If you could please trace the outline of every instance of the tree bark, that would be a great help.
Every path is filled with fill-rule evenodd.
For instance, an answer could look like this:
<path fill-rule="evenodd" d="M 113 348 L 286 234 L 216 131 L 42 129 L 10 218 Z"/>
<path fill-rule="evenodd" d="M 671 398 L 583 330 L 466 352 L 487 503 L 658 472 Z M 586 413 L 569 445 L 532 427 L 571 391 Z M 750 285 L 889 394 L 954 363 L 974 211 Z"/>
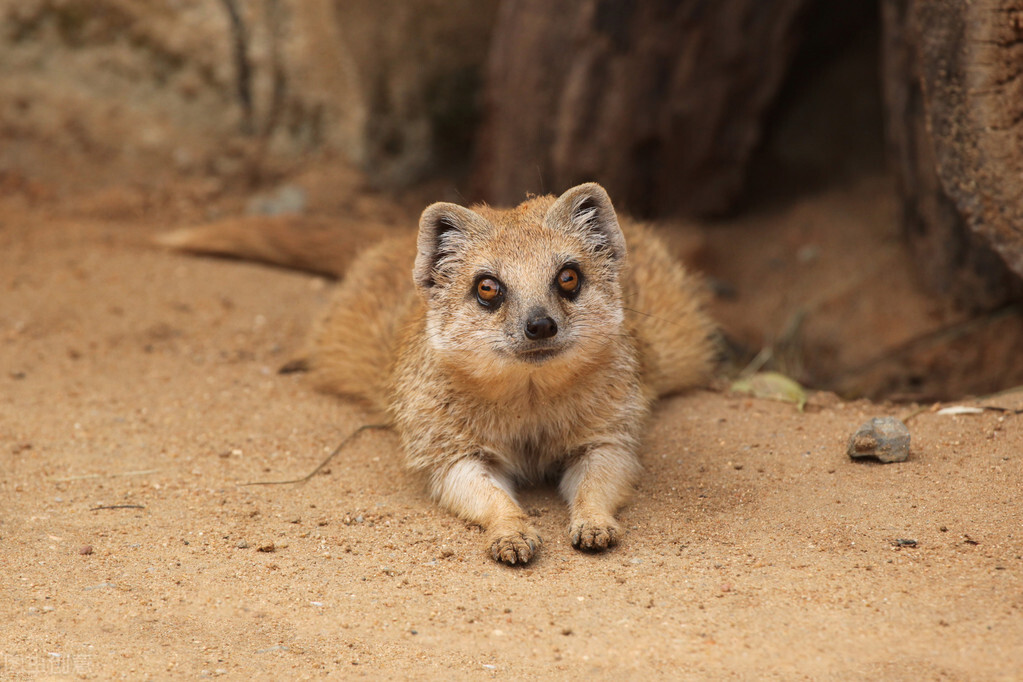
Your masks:
<path fill-rule="evenodd" d="M 360 124 L 356 140 L 359 144 L 353 157 L 375 183 L 390 187 L 403 186 L 422 179 L 432 170 L 465 163 L 478 121 L 482 76 L 498 0 L 333 0 L 339 45 L 351 83 L 355 102 Z"/>
<path fill-rule="evenodd" d="M 972 309 L 990 309 L 1023 295 L 1020 278 L 1023 274 L 1023 0 L 883 0 L 882 15 L 884 38 L 883 72 L 889 145 L 904 199 L 905 229 L 923 277 L 934 291 L 951 296 L 956 303 Z"/>
<path fill-rule="evenodd" d="M 794 33 L 807 0 L 650 0 L 638 3 L 625 0 L 586 0 L 579 2 L 540 0 L 510 0 L 501 5 L 490 55 L 485 119 L 479 142 L 475 190 L 486 200 L 503 204 L 518 202 L 528 192 L 558 192 L 581 181 L 598 180 L 626 210 L 644 216 L 675 213 L 712 214 L 730 209 L 743 186 L 747 159 L 761 137 L 762 117 L 777 93 L 798 42 Z"/>

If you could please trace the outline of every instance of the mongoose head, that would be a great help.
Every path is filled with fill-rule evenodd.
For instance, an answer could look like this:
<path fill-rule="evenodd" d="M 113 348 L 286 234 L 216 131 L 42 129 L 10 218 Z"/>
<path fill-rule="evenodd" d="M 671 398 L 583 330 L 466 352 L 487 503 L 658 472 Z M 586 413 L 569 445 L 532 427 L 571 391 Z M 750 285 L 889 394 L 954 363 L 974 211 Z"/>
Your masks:
<path fill-rule="evenodd" d="M 623 315 L 619 277 L 626 260 L 626 245 L 613 207 L 605 189 L 591 182 L 569 190 L 559 197 L 535 197 L 510 210 L 496 210 L 486 206 L 464 207 L 448 203 L 434 203 L 422 213 L 413 280 L 426 303 L 428 343 L 441 360 L 456 365 L 455 370 L 481 380 L 533 374 L 556 375 L 559 369 L 583 370 L 606 359 L 611 347 L 622 339 Z"/>

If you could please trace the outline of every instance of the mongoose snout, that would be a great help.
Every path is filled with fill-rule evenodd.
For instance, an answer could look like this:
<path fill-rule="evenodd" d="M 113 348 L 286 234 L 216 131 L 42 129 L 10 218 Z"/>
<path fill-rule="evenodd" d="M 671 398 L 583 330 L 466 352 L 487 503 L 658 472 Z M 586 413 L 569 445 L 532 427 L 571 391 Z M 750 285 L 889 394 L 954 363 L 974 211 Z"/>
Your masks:
<path fill-rule="evenodd" d="M 541 310 L 539 313 L 533 311 L 530 318 L 525 325 L 525 334 L 528 339 L 533 340 L 541 340 L 550 338 L 556 335 L 558 330 L 557 324 L 546 312 Z"/>

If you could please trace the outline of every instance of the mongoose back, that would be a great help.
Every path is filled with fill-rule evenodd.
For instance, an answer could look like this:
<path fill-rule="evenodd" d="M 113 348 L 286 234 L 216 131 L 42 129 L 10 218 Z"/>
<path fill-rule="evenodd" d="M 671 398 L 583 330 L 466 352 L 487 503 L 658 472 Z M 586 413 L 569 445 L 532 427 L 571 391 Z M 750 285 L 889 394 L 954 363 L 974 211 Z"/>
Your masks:
<path fill-rule="evenodd" d="M 570 509 L 569 539 L 577 549 L 598 551 L 617 543 L 622 531 L 614 516 L 633 488 L 640 470 L 637 452 L 651 400 L 693 385 L 706 375 L 712 355 L 712 327 L 702 310 L 699 289 L 652 232 L 627 222 L 621 226 L 605 189 L 590 182 L 556 196 L 535 197 L 509 210 L 437 202 L 423 211 L 418 234 L 381 241 L 356 258 L 340 284 L 327 314 L 314 331 L 307 361 L 317 383 L 326 390 L 363 399 L 388 415 L 400 438 L 408 467 L 425 475 L 431 495 L 446 508 L 485 529 L 487 546 L 494 559 L 509 564 L 530 562 L 542 541 L 514 497 L 518 484 L 555 479 Z M 174 245 L 202 248 L 188 243 L 187 234 Z"/>

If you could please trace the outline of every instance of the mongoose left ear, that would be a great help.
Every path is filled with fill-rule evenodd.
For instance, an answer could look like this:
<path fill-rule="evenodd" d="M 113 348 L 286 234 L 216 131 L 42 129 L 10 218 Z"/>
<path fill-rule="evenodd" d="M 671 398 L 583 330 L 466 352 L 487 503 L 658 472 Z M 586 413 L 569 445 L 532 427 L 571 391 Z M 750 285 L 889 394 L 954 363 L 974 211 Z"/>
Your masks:
<path fill-rule="evenodd" d="M 443 278 L 457 267 L 461 259 L 460 255 L 469 238 L 469 234 L 479 229 L 485 222 L 483 218 L 470 209 L 451 203 L 433 203 L 425 209 L 421 217 L 417 244 L 418 249 L 413 272 L 414 281 L 420 289 L 426 290 L 438 285 L 438 278 Z"/>
<path fill-rule="evenodd" d="M 595 183 L 586 183 L 569 189 L 559 197 L 547 212 L 546 221 L 548 225 L 555 228 L 577 232 L 598 252 L 606 252 L 616 261 L 624 260 L 626 253 L 626 244 L 609 196 L 602 186 Z"/>

